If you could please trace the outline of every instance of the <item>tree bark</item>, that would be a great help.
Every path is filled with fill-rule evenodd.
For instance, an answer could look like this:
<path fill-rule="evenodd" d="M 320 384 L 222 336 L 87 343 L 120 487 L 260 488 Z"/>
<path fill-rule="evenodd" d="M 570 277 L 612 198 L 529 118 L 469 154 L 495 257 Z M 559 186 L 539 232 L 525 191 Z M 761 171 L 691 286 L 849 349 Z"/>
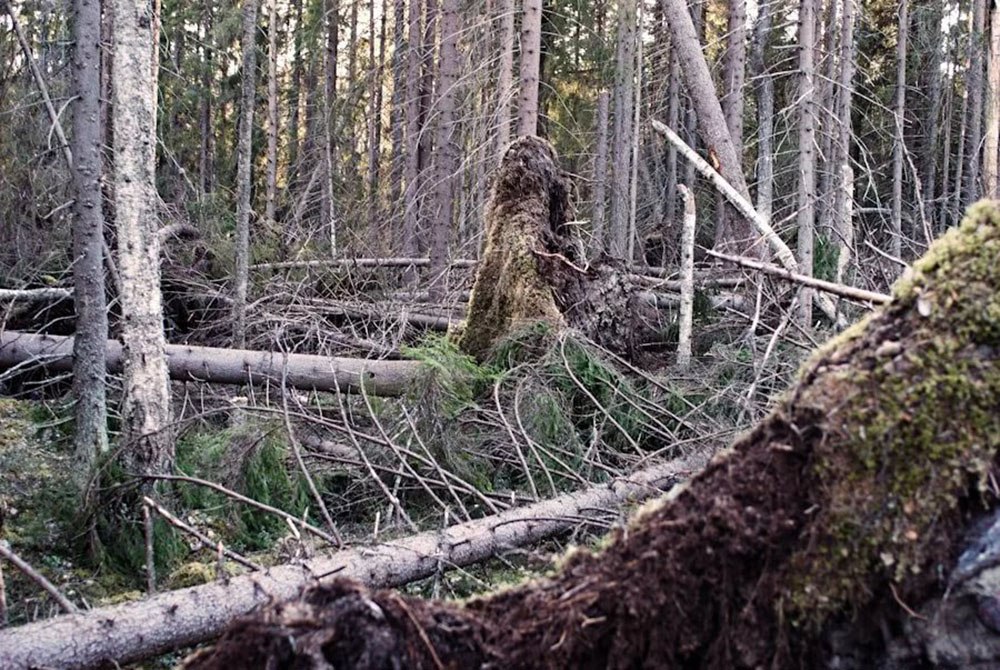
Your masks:
<path fill-rule="evenodd" d="M 825 345 L 804 365 L 798 382 L 762 423 L 740 438 L 682 490 L 647 508 L 601 552 L 573 551 L 555 575 L 460 605 L 371 592 L 349 579 L 322 586 L 293 603 L 278 604 L 234 624 L 212 651 L 192 661 L 190 668 L 263 667 L 267 662 L 319 667 L 314 658 L 339 667 L 677 668 L 790 670 L 805 667 L 927 667 L 940 650 L 929 646 L 957 631 L 941 630 L 935 613 L 960 601 L 975 624 L 977 594 L 965 591 L 967 558 L 955 559 L 968 544 L 968 531 L 994 519 L 1000 497 L 984 484 L 996 475 L 1000 450 L 999 373 L 996 366 L 997 314 L 1000 309 L 1000 272 L 993 260 L 1000 247 L 1000 212 L 993 203 L 973 207 L 960 230 L 939 241 L 908 279 L 895 286 L 893 301 L 846 334 Z"/>
<path fill-rule="evenodd" d="M 907 40 L 909 27 L 908 0 L 901 0 L 898 4 L 898 31 L 897 48 L 896 101 L 894 112 L 894 134 L 892 200 L 890 253 L 897 258 L 902 258 L 902 243 L 903 175 L 905 144 L 906 74 Z"/>
<path fill-rule="evenodd" d="M 121 327 L 124 366 L 122 416 L 123 462 L 131 473 L 163 473 L 172 470 L 174 452 L 170 424 L 170 399 L 162 323 L 157 201 L 155 182 L 157 83 L 158 62 L 154 58 L 159 6 L 154 3 L 137 4 L 128 0 L 111 0 L 116 48 L 112 68 L 113 82 L 113 134 L 116 225 L 120 276 L 122 280 L 121 307 L 123 316 Z"/>
<path fill-rule="evenodd" d="M 269 7 L 268 32 L 268 80 L 267 89 L 268 93 L 267 160 L 265 194 L 265 218 L 268 226 L 272 227 L 276 226 L 276 217 L 279 121 L 278 110 L 278 47 L 277 43 L 278 25 L 277 0 L 270 0 Z"/>
<path fill-rule="evenodd" d="M 752 77 L 755 83 L 754 90 L 757 102 L 758 124 L 757 191 L 756 209 L 765 219 L 770 220 L 773 212 L 774 160 L 773 135 L 774 115 L 774 82 L 766 61 L 767 49 L 771 34 L 772 17 L 771 12 L 772 2 L 762 2 L 760 6 L 754 30 L 753 43 L 750 56 Z"/>
<path fill-rule="evenodd" d="M 681 194 L 684 207 L 680 247 L 680 270 L 681 274 L 680 295 L 680 306 L 678 320 L 678 335 L 677 364 L 680 369 L 686 369 L 691 365 L 692 347 L 691 343 L 692 333 L 694 287 L 694 248 L 696 225 L 696 205 L 694 195 L 684 184 L 677 186 Z"/>
<path fill-rule="evenodd" d="M 744 88 L 746 61 L 746 0 L 729 0 L 725 48 L 722 58 L 722 96 L 720 101 L 726 121 L 727 128 L 741 166 L 743 153 L 743 134 Z M 739 234 L 754 232 L 747 229 L 742 220 L 719 193 L 716 200 L 716 245 L 725 244 Z M 732 229 L 734 225 L 743 229 L 738 233 Z M 749 240 L 737 241 L 737 245 L 744 245 Z"/>
<path fill-rule="evenodd" d="M 448 285 L 448 257 L 452 234 L 456 188 L 460 163 L 458 121 L 456 114 L 459 74 L 461 66 L 458 40 L 462 27 L 459 0 L 442 0 L 440 13 L 441 36 L 439 60 L 439 93 L 436 104 L 435 153 L 435 205 L 430 249 L 431 271 L 430 286 L 431 294 L 436 301 L 446 293 Z"/>
<path fill-rule="evenodd" d="M 703 467 L 704 458 L 692 456 L 596 487 L 452 527 L 397 540 L 388 544 L 349 549 L 307 563 L 278 566 L 264 573 L 255 573 L 159 595 L 142 601 L 92 610 L 86 614 L 60 617 L 0 631 L 0 644 L 11 667 L 92 668 L 113 660 L 121 665 L 209 639 L 219 634 L 229 622 L 274 599 L 292 598 L 319 575 L 348 575 L 374 587 L 399 585 L 438 573 L 443 566 L 464 566 L 490 557 L 506 547 L 526 545 L 567 530 L 591 510 L 604 510 L 660 493 Z"/>
<path fill-rule="evenodd" d="M 799 79 L 798 166 L 797 215 L 798 260 L 801 272 L 810 277 L 813 273 L 815 217 L 815 168 L 816 164 L 815 145 L 816 124 L 814 59 L 815 51 L 816 0 L 801 0 L 799 10 Z M 812 323 L 813 294 L 811 289 L 803 288 L 799 295 L 798 323 L 805 329 L 811 329 Z"/>
<path fill-rule="evenodd" d="M 91 475 L 96 460 L 108 450 L 104 343 L 107 338 L 108 324 L 103 263 L 104 233 L 103 198 L 101 187 L 102 165 L 102 121 L 100 111 L 100 74 L 101 0 L 76 0 L 74 4 L 74 96 L 72 145 L 74 206 L 73 219 L 73 255 L 74 303 L 76 315 L 74 361 L 75 426 L 74 431 L 74 470 L 82 490 Z"/>
<path fill-rule="evenodd" d="M 500 31 L 499 35 L 500 55 L 497 90 L 497 100 L 495 125 L 497 129 L 496 150 L 496 164 L 498 164 L 511 140 L 511 119 L 510 106 L 514 95 L 513 76 L 514 55 L 516 38 L 515 27 L 515 0 L 501 0 L 499 7 Z"/>
<path fill-rule="evenodd" d="M 252 179 L 251 169 L 253 160 L 252 149 L 252 138 L 256 83 L 256 51 L 257 7 L 260 0 L 244 0 L 242 11 L 242 59 L 240 117 L 237 144 L 237 175 L 235 263 L 233 294 L 233 342 L 238 348 L 246 345 L 246 305 L 249 280 L 251 199 Z"/>
<path fill-rule="evenodd" d="M 170 378 L 181 381 L 227 384 L 285 384 L 290 387 L 308 390 L 357 392 L 363 380 L 367 392 L 377 395 L 393 396 L 402 394 L 419 372 L 419 364 L 412 361 L 385 361 L 201 347 L 182 345 L 166 345 L 164 352 Z M 5 368 L 35 360 L 50 371 L 67 371 L 72 369 L 73 338 L 6 331 L 0 334 L 0 367 Z M 121 372 L 124 363 L 122 346 L 116 340 L 107 340 L 105 344 L 107 371 L 113 374 Z"/>
<path fill-rule="evenodd" d="M 993 199 L 1000 198 L 1000 7 L 994 2 L 990 12 L 990 36 L 988 56 L 987 99 L 985 136 L 983 166 L 984 196 Z"/>
<path fill-rule="evenodd" d="M 594 185 L 592 203 L 592 231 L 593 239 L 591 257 L 602 255 L 606 249 L 606 223 L 605 219 L 607 192 L 608 136 L 609 112 L 609 92 L 602 91 L 598 94 L 596 122 L 597 122 L 595 160 L 593 169 L 594 179 Z"/>
<path fill-rule="evenodd" d="M 630 196 L 632 169 L 632 147 L 636 60 L 636 0 L 625 0 L 619 4 L 616 65 L 614 89 L 613 133 L 612 137 L 611 160 L 612 174 L 610 200 L 609 252 L 612 257 L 628 261 L 629 236 L 631 229 L 630 206 Z"/>
<path fill-rule="evenodd" d="M 983 67 L 983 56 L 986 49 L 985 26 L 986 0 L 972 0 L 972 32 L 970 36 L 969 71 L 966 81 L 969 104 L 968 131 L 966 137 L 966 148 L 965 152 L 967 163 L 963 188 L 963 200 L 966 205 L 970 204 L 977 198 L 980 191 L 981 157 L 983 135 L 982 130 L 983 95 L 984 86 Z"/>
<path fill-rule="evenodd" d="M 523 0 L 521 36 L 520 87 L 518 114 L 518 136 L 532 136 L 538 132 L 539 96 L 539 87 L 541 56 L 542 0 Z"/>

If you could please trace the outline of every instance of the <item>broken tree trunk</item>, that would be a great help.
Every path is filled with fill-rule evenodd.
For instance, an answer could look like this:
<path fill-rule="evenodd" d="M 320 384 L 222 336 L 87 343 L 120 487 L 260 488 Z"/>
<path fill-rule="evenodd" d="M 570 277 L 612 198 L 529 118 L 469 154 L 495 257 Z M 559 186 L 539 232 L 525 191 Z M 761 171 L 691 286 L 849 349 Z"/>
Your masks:
<path fill-rule="evenodd" d="M 570 326 L 597 343 L 617 353 L 631 354 L 635 347 L 642 302 L 638 295 L 642 288 L 634 284 L 623 263 L 604 257 L 588 264 L 584 247 L 572 224 L 574 211 L 569 180 L 558 167 L 556 152 L 548 142 L 536 137 L 523 137 L 513 142 L 502 160 L 486 215 L 486 241 L 471 294 L 468 315 L 459 343 L 464 352 L 482 360 L 499 340 L 520 328 L 540 321 L 556 328 Z"/>
<path fill-rule="evenodd" d="M 602 553 L 574 552 L 553 577 L 461 605 L 370 592 L 348 579 L 314 590 L 297 602 L 274 605 L 232 626 L 212 653 L 193 660 L 190 668 L 268 667 L 407 668 L 821 668 L 926 667 L 939 658 L 919 630 L 943 626 L 953 619 L 911 610 L 951 589 L 948 606 L 972 597 L 961 592 L 969 569 L 953 570 L 975 518 L 999 503 L 996 483 L 1000 439 L 1000 217 L 996 203 L 972 207 L 961 227 L 944 236 L 894 289 L 892 302 L 821 348 L 802 369 L 800 381 L 763 421 L 678 493 L 644 510 Z M 978 569 L 999 571 L 1000 545 L 975 551 L 992 559 Z M 887 637 L 907 637 L 887 653 Z"/>
<path fill-rule="evenodd" d="M 695 456 L 655 467 L 610 483 L 462 524 L 378 545 L 345 550 L 324 558 L 272 568 L 268 571 L 166 593 L 141 601 L 98 609 L 82 614 L 57 617 L 0 632 L 0 667 L 5 669 L 49 667 L 85 668 L 128 663 L 217 636 L 231 620 L 267 603 L 295 596 L 307 586 L 334 575 L 349 576 L 371 586 L 395 586 L 438 573 L 443 567 L 467 565 L 491 557 L 507 548 L 533 543 L 579 524 L 589 511 L 612 508 L 662 492 L 704 466 L 703 457 Z"/>
<path fill-rule="evenodd" d="M 373 395 L 393 396 L 402 394 L 419 372 L 420 364 L 414 361 L 372 360 L 179 345 L 166 345 L 167 362 L 170 378 L 180 381 L 193 381 L 222 384 L 284 384 L 290 387 L 309 390 L 357 392 L 363 383 L 366 391 Z M 69 337 L 5 331 L 0 333 L 0 370 L 35 361 L 54 371 L 72 371 L 73 338 Z M 119 373 L 122 368 L 122 351 L 120 342 L 108 340 L 107 363 L 110 372 Z"/>

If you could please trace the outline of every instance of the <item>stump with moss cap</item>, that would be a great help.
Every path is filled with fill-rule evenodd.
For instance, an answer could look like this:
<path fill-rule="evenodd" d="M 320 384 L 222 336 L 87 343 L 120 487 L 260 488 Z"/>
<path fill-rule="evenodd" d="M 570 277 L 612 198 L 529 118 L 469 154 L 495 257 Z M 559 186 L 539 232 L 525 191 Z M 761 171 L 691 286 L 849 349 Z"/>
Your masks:
<path fill-rule="evenodd" d="M 633 349 L 641 309 L 636 298 L 640 288 L 633 285 L 623 263 L 604 258 L 589 264 L 573 219 L 572 185 L 559 167 L 556 152 L 547 141 L 529 135 L 513 142 L 504 154 L 486 213 L 486 241 L 470 298 L 468 315 L 458 342 L 463 351 L 480 360 L 487 358 L 497 343 L 513 332 L 533 324 L 544 323 L 556 329 L 570 326 L 605 347 L 626 355 Z"/>
<path fill-rule="evenodd" d="M 1000 434 L 1000 218 L 997 202 L 972 206 L 961 226 L 945 235 L 894 289 L 892 302 L 820 349 L 803 367 L 799 381 L 768 416 L 682 489 L 645 508 L 601 553 L 575 552 L 548 578 L 461 605 L 405 598 L 390 592 L 371 592 L 351 582 L 336 581 L 307 595 L 295 610 L 330 632 L 315 658 L 294 655 L 297 628 L 279 617 L 288 604 L 235 624 L 219 643 L 216 655 L 204 654 L 191 667 L 221 667 L 238 656 L 241 663 L 263 667 L 267 662 L 300 663 L 294 667 L 372 668 L 376 667 L 635 668 L 852 668 L 945 667 L 914 624 L 920 615 L 929 628 L 972 524 L 998 506 L 996 483 Z"/>

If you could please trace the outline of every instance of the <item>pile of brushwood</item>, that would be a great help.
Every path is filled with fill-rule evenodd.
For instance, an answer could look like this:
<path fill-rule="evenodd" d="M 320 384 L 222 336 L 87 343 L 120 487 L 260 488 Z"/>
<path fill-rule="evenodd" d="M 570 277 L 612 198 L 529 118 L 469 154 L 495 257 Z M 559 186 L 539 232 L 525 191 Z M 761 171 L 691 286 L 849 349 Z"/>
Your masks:
<path fill-rule="evenodd" d="M 811 668 L 996 667 L 1000 657 L 996 618 L 1000 546 L 992 512 L 998 501 L 996 475 L 1000 433 L 1000 224 L 997 203 L 982 203 L 971 208 L 963 224 L 940 240 L 894 288 L 892 302 L 818 350 L 802 369 L 799 380 L 767 418 L 720 455 L 687 486 L 641 512 L 602 552 L 574 552 L 551 577 L 459 605 L 370 591 L 349 580 L 328 580 L 295 601 L 272 605 L 234 623 L 214 648 L 189 660 L 188 668 L 274 667 L 401 668 Z"/>

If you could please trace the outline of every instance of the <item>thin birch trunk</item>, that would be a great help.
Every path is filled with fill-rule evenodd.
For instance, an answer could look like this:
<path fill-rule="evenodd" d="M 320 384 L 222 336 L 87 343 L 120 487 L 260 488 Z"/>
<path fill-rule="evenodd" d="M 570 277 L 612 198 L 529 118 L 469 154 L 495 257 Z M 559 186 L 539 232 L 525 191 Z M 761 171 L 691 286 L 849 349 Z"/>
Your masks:
<path fill-rule="evenodd" d="M 684 207 L 683 212 L 680 257 L 680 300 L 678 337 L 677 364 L 680 369 L 685 369 L 690 366 L 692 354 L 692 334 L 694 283 L 694 247 L 696 224 L 696 212 L 695 197 L 685 185 L 679 184 L 677 188 L 681 195 Z"/>

